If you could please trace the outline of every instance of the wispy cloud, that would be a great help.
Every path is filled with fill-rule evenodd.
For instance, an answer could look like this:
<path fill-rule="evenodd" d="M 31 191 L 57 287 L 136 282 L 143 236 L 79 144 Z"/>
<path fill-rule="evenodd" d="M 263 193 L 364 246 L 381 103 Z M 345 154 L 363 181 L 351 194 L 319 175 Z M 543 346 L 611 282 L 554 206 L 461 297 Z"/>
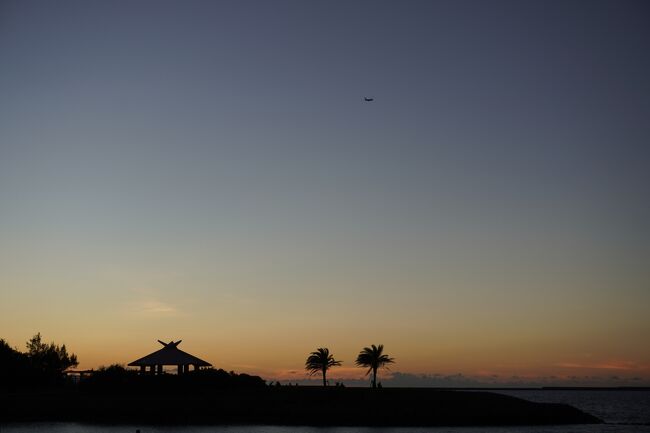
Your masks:
<path fill-rule="evenodd" d="M 179 310 L 173 305 L 157 300 L 143 300 L 129 303 L 126 310 L 132 314 L 148 317 L 163 317 L 176 316 L 180 314 Z"/>
<path fill-rule="evenodd" d="M 587 370 L 591 369 L 602 370 L 623 370 L 627 371 L 632 370 L 643 370 L 645 366 L 641 366 L 634 362 L 630 361 L 607 361 L 609 362 L 589 363 L 563 362 L 555 364 L 556 367 L 575 369 L 583 369 Z"/>

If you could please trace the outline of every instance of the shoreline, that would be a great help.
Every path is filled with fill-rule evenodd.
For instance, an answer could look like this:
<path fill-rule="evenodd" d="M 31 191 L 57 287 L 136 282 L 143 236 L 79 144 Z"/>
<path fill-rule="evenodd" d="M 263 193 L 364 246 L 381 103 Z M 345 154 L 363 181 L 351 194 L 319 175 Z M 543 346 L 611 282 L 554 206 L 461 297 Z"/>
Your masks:
<path fill-rule="evenodd" d="M 368 426 L 486 426 L 511 425 L 600 424 L 602 420 L 566 404 L 537 403 L 501 394 L 482 391 L 457 391 L 426 388 L 385 388 L 378 390 L 364 388 L 270 387 L 261 389 L 222 389 L 197 392 L 151 393 L 130 394 L 124 393 L 101 394 L 75 391 L 54 391 L 43 393 L 0 394 L 1 422 L 77 422 L 97 424 L 204 425 Z"/>

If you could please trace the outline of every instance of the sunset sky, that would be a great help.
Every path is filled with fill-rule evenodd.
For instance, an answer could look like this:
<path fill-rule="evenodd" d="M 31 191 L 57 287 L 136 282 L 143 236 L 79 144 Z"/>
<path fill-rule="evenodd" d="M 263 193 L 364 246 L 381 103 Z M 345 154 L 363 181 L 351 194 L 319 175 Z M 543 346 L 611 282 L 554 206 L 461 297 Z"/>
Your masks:
<path fill-rule="evenodd" d="M 304 359 L 316 347 L 326 347 L 345 364 L 330 376 L 356 379 L 365 373 L 352 364 L 361 347 L 381 343 L 396 360 L 393 374 L 420 383 L 460 373 L 471 381 L 650 385 L 650 10 L 648 1 L 147 1 L 0 1 L 0 337 L 20 349 L 36 331 L 79 354 L 81 369 L 132 361 L 161 347 L 155 340 L 184 339 L 181 348 L 225 369 L 290 380 L 304 378 Z"/>

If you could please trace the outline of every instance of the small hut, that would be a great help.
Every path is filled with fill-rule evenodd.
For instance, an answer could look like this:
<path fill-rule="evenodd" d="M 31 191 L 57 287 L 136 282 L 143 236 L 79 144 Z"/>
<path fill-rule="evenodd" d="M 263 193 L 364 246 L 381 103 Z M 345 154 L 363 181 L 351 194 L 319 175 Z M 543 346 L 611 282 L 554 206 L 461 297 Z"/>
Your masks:
<path fill-rule="evenodd" d="M 128 366 L 133 366 L 140 367 L 141 374 L 163 374 L 163 366 L 177 366 L 179 375 L 190 371 L 190 365 L 193 366 L 193 370 L 198 370 L 204 367 L 211 367 L 211 364 L 181 350 L 177 347 L 182 340 L 176 342 L 172 341 L 168 343 L 159 340 L 157 341 L 165 347 L 128 364 Z"/>

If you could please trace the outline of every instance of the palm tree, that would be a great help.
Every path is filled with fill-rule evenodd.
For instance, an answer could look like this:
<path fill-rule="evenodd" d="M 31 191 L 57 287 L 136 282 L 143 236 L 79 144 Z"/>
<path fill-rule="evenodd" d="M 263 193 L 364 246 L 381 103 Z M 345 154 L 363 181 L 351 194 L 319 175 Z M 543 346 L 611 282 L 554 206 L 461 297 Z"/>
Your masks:
<path fill-rule="evenodd" d="M 371 372 L 373 373 L 372 382 L 372 387 L 377 388 L 377 370 L 380 368 L 388 368 L 387 364 L 395 363 L 394 359 L 382 353 L 383 351 L 383 345 L 371 345 L 371 347 L 364 347 L 362 351 L 359 354 L 355 362 L 356 366 L 368 367 L 367 375 Z"/>
<path fill-rule="evenodd" d="M 326 374 L 328 369 L 332 367 L 341 365 L 341 361 L 335 360 L 333 356 L 329 352 L 329 348 L 319 348 L 309 355 L 305 363 L 305 369 L 309 371 L 311 376 L 312 375 L 322 372 L 323 382 L 323 386 L 327 386 Z"/>

